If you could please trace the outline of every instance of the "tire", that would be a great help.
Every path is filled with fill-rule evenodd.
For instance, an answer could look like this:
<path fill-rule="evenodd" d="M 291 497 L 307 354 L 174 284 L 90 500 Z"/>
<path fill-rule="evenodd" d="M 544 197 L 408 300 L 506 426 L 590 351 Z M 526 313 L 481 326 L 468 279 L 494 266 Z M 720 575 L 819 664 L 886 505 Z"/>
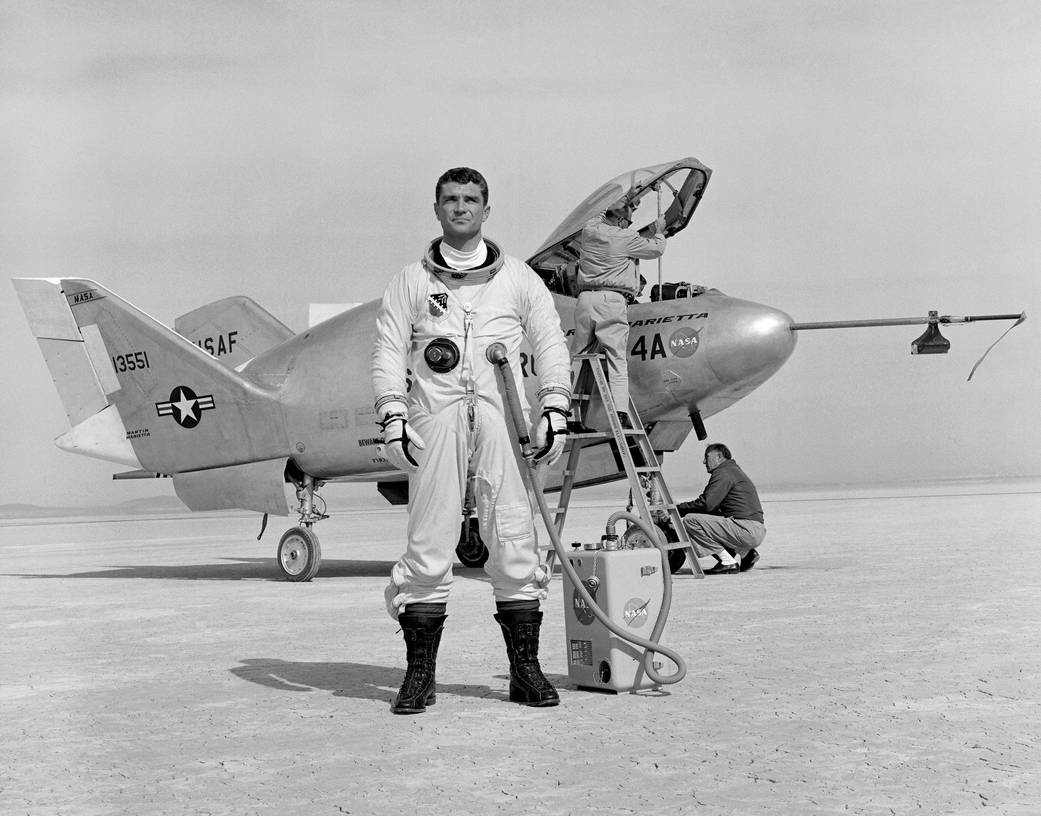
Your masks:
<path fill-rule="evenodd" d="M 285 532 L 279 542 L 276 555 L 276 561 L 285 579 L 291 582 L 308 582 L 318 573 L 322 555 L 319 541 L 315 533 L 306 527 L 294 527 Z"/>
<path fill-rule="evenodd" d="M 462 565 L 469 568 L 476 568 L 483 567 L 487 561 L 489 556 L 488 550 L 480 536 L 477 519 L 472 517 L 462 522 L 459 541 L 456 548 L 456 556 Z"/>
<path fill-rule="evenodd" d="M 687 556 L 687 550 L 680 548 L 668 550 L 668 560 L 671 574 L 675 574 L 684 566 Z M 677 542 L 679 538 L 670 522 L 662 522 L 655 525 L 663 531 L 669 543 Z"/>

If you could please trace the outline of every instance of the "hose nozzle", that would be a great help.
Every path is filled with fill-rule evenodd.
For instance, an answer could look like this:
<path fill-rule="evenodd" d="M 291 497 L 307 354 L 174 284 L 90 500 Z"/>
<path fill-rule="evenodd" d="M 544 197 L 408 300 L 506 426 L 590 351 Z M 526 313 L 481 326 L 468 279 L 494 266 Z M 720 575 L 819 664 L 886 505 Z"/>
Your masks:
<path fill-rule="evenodd" d="M 488 345 L 486 352 L 486 357 L 490 363 L 500 366 L 507 364 L 507 357 L 505 345 L 499 341 Z"/>

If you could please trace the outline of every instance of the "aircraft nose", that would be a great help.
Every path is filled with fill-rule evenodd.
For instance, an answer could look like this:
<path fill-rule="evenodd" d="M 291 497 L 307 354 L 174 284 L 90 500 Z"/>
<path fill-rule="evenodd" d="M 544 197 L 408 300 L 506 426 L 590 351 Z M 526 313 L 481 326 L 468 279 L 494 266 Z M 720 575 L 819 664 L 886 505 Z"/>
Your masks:
<path fill-rule="evenodd" d="M 764 382 L 785 363 L 794 350 L 797 340 L 797 333 L 791 330 L 792 318 L 781 310 L 748 301 L 728 298 L 728 302 L 710 313 L 704 338 L 707 363 L 720 384 L 739 391 L 742 396 Z"/>

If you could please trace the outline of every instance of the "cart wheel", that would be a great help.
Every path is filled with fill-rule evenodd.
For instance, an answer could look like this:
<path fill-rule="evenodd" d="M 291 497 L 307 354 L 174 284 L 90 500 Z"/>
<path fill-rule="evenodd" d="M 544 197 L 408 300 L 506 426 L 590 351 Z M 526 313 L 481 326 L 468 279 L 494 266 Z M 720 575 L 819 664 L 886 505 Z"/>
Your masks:
<path fill-rule="evenodd" d="M 461 564 L 466 567 L 475 568 L 484 566 L 488 559 L 489 553 L 479 533 L 478 522 L 474 516 L 462 522 L 459 542 L 456 548 L 456 554 Z"/>
<path fill-rule="evenodd" d="M 308 582 L 317 574 L 321 561 L 321 550 L 318 538 L 314 532 L 304 527 L 296 527 L 288 530 L 280 539 L 277 551 L 278 566 L 286 579 L 291 582 Z"/>

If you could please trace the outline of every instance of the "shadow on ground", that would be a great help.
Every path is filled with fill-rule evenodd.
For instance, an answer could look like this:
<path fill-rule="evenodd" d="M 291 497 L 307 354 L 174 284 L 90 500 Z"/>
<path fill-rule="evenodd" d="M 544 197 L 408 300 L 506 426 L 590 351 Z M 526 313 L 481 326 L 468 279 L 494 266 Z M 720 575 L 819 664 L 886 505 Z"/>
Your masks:
<path fill-rule="evenodd" d="M 96 578 L 133 579 L 190 580 L 232 581 L 241 580 L 262 580 L 287 583 L 273 558 L 223 558 L 221 563 L 189 565 L 123 565 L 92 571 L 69 573 L 0 573 L 0 577 L 11 577 L 39 579 Z M 388 576 L 396 562 L 349 559 L 323 559 L 316 579 L 373 577 L 382 578 Z M 481 568 L 467 568 L 456 563 L 453 571 L 456 577 L 488 583 L 489 579 Z M 756 566 L 755 572 L 789 569 L 782 565 Z M 687 567 L 673 578 L 690 578 L 694 575 Z M 555 577 L 562 576 L 559 566 L 552 571 Z"/>
<path fill-rule="evenodd" d="M 264 580 L 287 582 L 273 558 L 221 558 L 222 563 L 191 565 L 126 565 L 85 572 L 57 574 L 7 573 L 4 577 L 41 578 L 106 578 L 129 579 L 204 580 L 233 581 L 238 580 Z M 323 559 L 317 578 L 356 577 L 388 577 L 395 561 L 385 561 Z"/>
<path fill-rule="evenodd" d="M 241 679 L 279 691 L 296 692 L 329 691 L 333 696 L 386 701 L 389 705 L 404 678 L 404 667 L 387 667 L 363 663 L 343 662 L 328 663 L 287 661 L 273 658 L 250 658 L 241 660 L 241 665 L 231 668 L 230 672 Z M 508 694 L 504 691 L 491 689 L 488 685 L 452 684 L 437 682 L 437 695 L 454 695 L 466 697 L 508 701 Z M 546 674 L 548 678 L 558 689 L 568 683 L 567 676 Z M 504 685 L 509 681 L 507 675 L 501 675 Z"/>

